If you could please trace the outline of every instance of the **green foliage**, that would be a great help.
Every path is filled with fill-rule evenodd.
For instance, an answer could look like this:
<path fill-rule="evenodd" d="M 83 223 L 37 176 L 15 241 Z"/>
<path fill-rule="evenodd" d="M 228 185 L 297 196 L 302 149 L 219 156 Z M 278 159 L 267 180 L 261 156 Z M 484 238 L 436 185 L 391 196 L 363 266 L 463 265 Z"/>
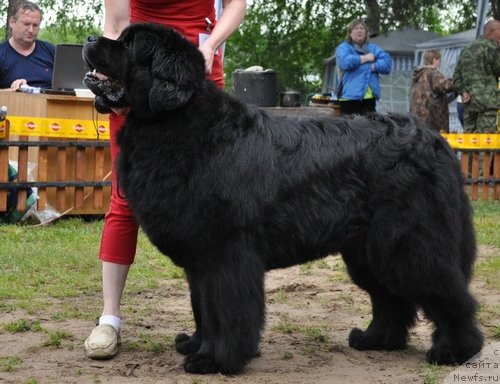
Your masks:
<path fill-rule="evenodd" d="M 473 2 L 438 0 L 419 0 L 410 2 L 403 0 L 379 0 L 381 31 L 393 30 L 403 26 L 413 26 L 417 28 L 423 29 L 445 34 L 456 32 L 472 28 L 476 20 L 477 2 Z"/>

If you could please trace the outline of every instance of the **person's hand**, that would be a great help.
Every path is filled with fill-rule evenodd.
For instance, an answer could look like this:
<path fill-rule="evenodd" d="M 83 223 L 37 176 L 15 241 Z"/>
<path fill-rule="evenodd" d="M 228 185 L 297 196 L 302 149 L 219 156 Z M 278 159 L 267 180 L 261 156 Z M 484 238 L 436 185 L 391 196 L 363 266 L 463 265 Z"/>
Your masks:
<path fill-rule="evenodd" d="M 368 53 L 366 54 L 361 56 L 364 63 L 369 62 L 373 62 L 375 61 L 375 57 L 372 53 Z"/>
<path fill-rule="evenodd" d="M 469 102 L 471 98 L 470 95 L 467 91 L 464 91 L 462 94 L 462 103 L 464 103 L 464 104 Z"/>
<path fill-rule="evenodd" d="M 214 57 L 214 51 L 206 42 L 200 46 L 199 50 L 202 54 L 205 60 L 205 69 L 207 74 L 211 74 Z"/>
<path fill-rule="evenodd" d="M 19 90 L 22 85 L 27 85 L 27 80 L 25 79 L 15 79 L 17 80 L 13 81 L 10 87 L 10 88 L 12 91 L 16 91 Z"/>

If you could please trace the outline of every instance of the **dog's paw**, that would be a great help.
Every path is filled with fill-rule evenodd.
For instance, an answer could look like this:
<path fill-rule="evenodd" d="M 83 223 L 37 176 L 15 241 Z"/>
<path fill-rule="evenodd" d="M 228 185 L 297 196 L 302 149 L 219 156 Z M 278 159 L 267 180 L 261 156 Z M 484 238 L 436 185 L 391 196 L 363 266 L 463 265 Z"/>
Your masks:
<path fill-rule="evenodd" d="M 350 331 L 348 342 L 351 348 L 353 348 L 357 350 L 361 350 L 372 349 L 368 344 L 365 336 L 366 332 L 362 331 L 361 329 L 355 328 Z"/>
<path fill-rule="evenodd" d="M 187 355 L 195 354 L 199 350 L 201 343 L 197 336 L 196 332 L 191 336 L 184 333 L 177 334 L 175 338 L 175 348 L 180 354 Z"/>
<path fill-rule="evenodd" d="M 438 348 L 432 347 L 426 354 L 426 361 L 431 364 L 444 365 L 452 365 L 464 363 L 463 359 L 458 358 L 450 349 L 446 348 Z"/>
<path fill-rule="evenodd" d="M 394 334 L 391 340 L 386 333 L 372 333 L 360 330 L 361 329 L 354 328 L 349 335 L 349 346 L 357 350 L 389 350 L 387 351 L 405 349 L 407 346 L 406 337 L 403 335 L 395 337 Z"/>
<path fill-rule="evenodd" d="M 191 354 L 186 357 L 184 363 L 184 369 L 186 373 L 201 374 L 218 373 L 219 370 L 215 361 L 206 356 L 198 354 Z"/>

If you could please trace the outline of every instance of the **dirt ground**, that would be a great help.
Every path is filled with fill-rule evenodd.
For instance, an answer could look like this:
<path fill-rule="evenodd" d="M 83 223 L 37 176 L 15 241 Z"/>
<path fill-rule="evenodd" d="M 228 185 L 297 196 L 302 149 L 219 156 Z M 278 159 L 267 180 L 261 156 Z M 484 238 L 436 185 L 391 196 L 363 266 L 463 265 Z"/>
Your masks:
<path fill-rule="evenodd" d="M 437 368 L 424 363 L 425 352 L 430 345 L 431 324 L 422 317 L 412 331 L 408 350 L 393 352 L 359 352 L 348 347 L 347 338 L 352 327 L 366 328 L 371 316 L 369 301 L 366 295 L 345 278 L 342 262 L 338 256 L 330 256 L 325 261 L 308 267 L 301 266 L 270 272 L 266 280 L 267 302 L 267 322 L 261 342 L 261 356 L 253 360 L 241 375 L 235 376 L 209 375 L 188 375 L 182 369 L 182 356 L 176 353 L 171 340 L 180 331 L 191 332 L 193 326 L 187 286 L 176 281 L 166 281 L 163 287 L 130 297 L 126 296 L 124 300 L 128 312 L 122 334 L 123 342 L 119 356 L 107 361 L 95 361 L 85 358 L 82 344 L 93 326 L 92 321 L 55 321 L 49 310 L 33 315 L 20 310 L 13 313 L 0 313 L 0 357 L 17 356 L 22 359 L 19 365 L 11 371 L 0 370 L 0 383 L 44 384 L 53 383 L 108 383 L 112 384 L 135 383 L 195 384 L 210 383 L 270 384 L 395 383 L 441 383 L 452 367 Z M 9 333 L 4 330 L 2 325 L 20 318 L 39 322 L 44 330 L 64 330 L 70 334 L 58 348 L 44 346 L 48 336 L 46 332 Z M 500 301 L 500 293 L 489 290 L 482 282 L 473 281 L 472 290 L 483 306 L 497 306 Z M 59 304 L 75 309 L 101 307 L 100 297 L 97 292 L 95 297 L 71 298 Z M 169 340 L 159 350 L 147 349 L 145 340 Z M 498 249 L 482 248 L 481 254 L 498 253 Z"/>

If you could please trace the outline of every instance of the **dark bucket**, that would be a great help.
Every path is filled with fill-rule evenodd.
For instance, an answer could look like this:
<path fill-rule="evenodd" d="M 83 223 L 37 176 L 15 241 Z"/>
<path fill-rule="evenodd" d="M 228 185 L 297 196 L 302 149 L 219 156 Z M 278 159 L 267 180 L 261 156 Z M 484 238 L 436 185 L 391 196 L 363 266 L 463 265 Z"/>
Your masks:
<path fill-rule="evenodd" d="M 293 91 L 289 91 L 285 92 L 281 92 L 280 95 L 280 105 L 283 107 L 299 107 L 301 106 L 300 97 L 300 93 Z"/>
<path fill-rule="evenodd" d="M 260 107 L 275 107 L 277 103 L 277 76 L 276 72 L 272 70 L 258 71 L 251 71 L 235 70 L 232 75 L 232 83 L 233 93 L 240 101 Z"/>

